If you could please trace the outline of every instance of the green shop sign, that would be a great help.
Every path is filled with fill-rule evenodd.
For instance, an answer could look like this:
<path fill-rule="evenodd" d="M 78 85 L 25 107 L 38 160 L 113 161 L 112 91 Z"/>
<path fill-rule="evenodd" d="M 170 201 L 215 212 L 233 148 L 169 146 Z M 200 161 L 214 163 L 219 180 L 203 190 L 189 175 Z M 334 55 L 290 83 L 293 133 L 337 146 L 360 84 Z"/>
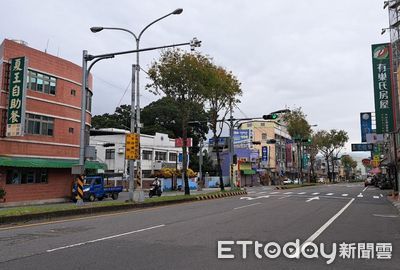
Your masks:
<path fill-rule="evenodd" d="M 376 44 L 372 45 L 372 57 L 373 69 L 374 91 L 375 102 L 376 124 L 376 133 L 381 134 L 392 132 L 394 124 L 393 117 L 392 91 L 391 82 L 391 78 L 390 49 L 390 45 L 387 43 L 383 44 Z"/>
<path fill-rule="evenodd" d="M 20 57 L 11 59 L 10 76 L 10 84 L 8 103 L 7 125 L 7 129 L 6 136 L 22 136 L 24 131 L 25 114 L 26 100 L 26 88 L 27 66 L 27 61 L 25 57 Z"/>

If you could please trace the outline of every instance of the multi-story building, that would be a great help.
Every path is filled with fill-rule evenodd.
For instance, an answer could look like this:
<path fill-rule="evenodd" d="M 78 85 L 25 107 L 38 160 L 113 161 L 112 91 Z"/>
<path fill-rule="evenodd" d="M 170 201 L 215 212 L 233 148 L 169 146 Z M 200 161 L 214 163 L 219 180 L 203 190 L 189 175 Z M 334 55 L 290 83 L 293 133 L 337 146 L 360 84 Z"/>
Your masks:
<path fill-rule="evenodd" d="M 143 178 L 149 178 L 156 172 L 166 167 L 171 168 L 176 168 L 180 169 L 182 164 L 178 159 L 182 152 L 182 147 L 175 147 L 175 140 L 169 138 L 167 134 L 157 133 L 153 136 L 151 135 L 141 134 L 140 140 L 142 161 L 141 165 L 142 169 Z M 120 173 L 126 176 L 128 173 L 128 164 L 125 158 L 125 135 L 131 132 L 124 130 L 110 128 L 112 129 L 96 129 L 90 131 L 90 144 L 96 148 L 97 159 L 107 164 L 107 173 Z"/>
<path fill-rule="evenodd" d="M 274 176 L 283 175 L 287 173 L 297 171 L 296 163 L 295 144 L 293 144 L 285 126 L 276 121 L 256 120 L 240 123 L 239 129 L 249 129 L 253 137 L 252 139 L 253 143 L 252 148 L 258 150 L 261 158 L 262 148 L 267 148 L 267 162 L 260 162 L 260 167 L 266 169 Z M 275 142 L 271 144 L 271 140 L 275 140 Z"/>
<path fill-rule="evenodd" d="M 63 200 L 69 197 L 71 193 L 71 186 L 74 180 L 70 168 L 78 163 L 79 155 L 80 120 L 81 108 L 81 67 L 68 61 L 29 47 L 25 43 L 5 39 L 0 47 L 0 174 L 0 187 L 6 191 L 6 203 L 57 201 Z M 89 77 L 89 92 L 87 100 L 86 125 L 89 126 L 91 122 L 91 111 L 92 81 Z M 88 161 L 87 166 L 91 168 L 98 168 L 100 164 Z"/>

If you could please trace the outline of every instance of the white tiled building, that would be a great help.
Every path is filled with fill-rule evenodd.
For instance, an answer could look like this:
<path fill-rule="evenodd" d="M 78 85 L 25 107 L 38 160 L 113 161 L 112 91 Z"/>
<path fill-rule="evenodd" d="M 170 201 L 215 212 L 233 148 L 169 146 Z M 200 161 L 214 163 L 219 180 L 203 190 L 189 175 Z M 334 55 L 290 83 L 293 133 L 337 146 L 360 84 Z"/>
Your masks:
<path fill-rule="evenodd" d="M 164 167 L 181 168 L 181 162 L 178 161 L 179 154 L 182 154 L 182 148 L 175 147 L 175 140 L 169 138 L 167 134 L 157 133 L 154 136 L 150 135 L 142 134 L 140 139 L 142 155 L 142 170 L 144 178 L 149 177 L 156 171 L 157 171 Z M 97 159 L 98 160 L 107 164 L 108 168 L 107 172 L 112 173 L 122 173 L 127 176 L 128 163 L 125 159 L 125 135 L 130 131 L 119 129 L 110 128 L 106 129 L 90 130 L 90 145 L 96 147 Z"/>

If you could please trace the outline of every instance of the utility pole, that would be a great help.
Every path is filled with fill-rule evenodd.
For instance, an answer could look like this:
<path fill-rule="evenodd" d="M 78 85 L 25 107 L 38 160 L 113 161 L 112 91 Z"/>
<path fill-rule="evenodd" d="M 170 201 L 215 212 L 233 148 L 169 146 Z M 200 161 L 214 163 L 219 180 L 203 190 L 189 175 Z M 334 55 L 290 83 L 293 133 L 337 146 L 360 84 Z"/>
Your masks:
<path fill-rule="evenodd" d="M 233 116 L 233 112 L 232 105 L 230 105 L 230 115 L 229 134 L 230 138 L 229 142 L 230 142 L 229 146 L 230 158 L 230 186 L 231 190 L 233 189 L 234 185 L 233 177 L 234 173 L 233 171 L 234 169 L 233 159 L 234 155 L 234 129 Z"/>

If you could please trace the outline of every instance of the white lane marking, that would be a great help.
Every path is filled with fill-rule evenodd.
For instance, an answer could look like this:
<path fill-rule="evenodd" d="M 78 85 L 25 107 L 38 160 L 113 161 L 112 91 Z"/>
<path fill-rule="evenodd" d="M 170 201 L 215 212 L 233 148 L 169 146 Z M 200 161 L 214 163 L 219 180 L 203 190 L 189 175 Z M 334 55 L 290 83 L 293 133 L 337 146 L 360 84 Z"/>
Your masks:
<path fill-rule="evenodd" d="M 254 200 L 262 198 L 269 198 L 269 195 L 263 195 L 265 196 L 251 197 L 240 197 L 240 200 L 244 199 L 249 200 Z"/>
<path fill-rule="evenodd" d="M 342 196 L 346 197 L 347 196 L 349 195 L 347 194 L 342 194 Z"/>
<path fill-rule="evenodd" d="M 398 215 L 389 215 L 377 214 L 373 214 L 373 216 L 380 217 L 394 218 L 398 218 L 400 216 Z"/>
<path fill-rule="evenodd" d="M 328 193 L 325 195 L 330 196 L 334 194 L 335 193 Z"/>
<path fill-rule="evenodd" d="M 289 194 L 288 196 L 284 196 L 277 199 L 282 199 L 291 197 Z"/>
<path fill-rule="evenodd" d="M 261 191 L 263 192 L 259 192 L 256 194 L 264 194 L 268 192 L 266 191 Z"/>
<path fill-rule="evenodd" d="M 255 191 L 249 191 L 246 193 L 251 194 L 253 194 L 257 192 Z"/>
<path fill-rule="evenodd" d="M 358 196 L 357 194 L 357 197 L 361 197 L 359 198 L 363 197 L 363 195 L 361 192 Z"/>
<path fill-rule="evenodd" d="M 347 209 L 355 199 L 353 198 L 340 210 L 323 225 L 312 235 L 301 245 L 300 249 L 307 243 L 313 242 L 322 232 L 328 228 L 330 224 L 331 224 Z"/>
<path fill-rule="evenodd" d="M 308 199 L 308 200 L 305 201 L 308 202 L 309 202 L 313 200 L 319 200 L 319 199 L 318 195 L 317 197 L 313 197 Z"/>
<path fill-rule="evenodd" d="M 307 193 L 305 192 L 300 192 L 296 194 L 302 195 Z"/>
<path fill-rule="evenodd" d="M 381 197 L 377 196 L 373 196 L 374 199 L 379 199 Z"/>
<path fill-rule="evenodd" d="M 313 195 L 317 195 L 321 193 L 316 192 L 314 193 L 311 194 Z"/>
<path fill-rule="evenodd" d="M 269 194 L 278 194 L 280 192 L 272 192 Z"/>
<path fill-rule="evenodd" d="M 380 193 L 380 197 L 383 197 L 382 193 L 381 195 Z"/>
<path fill-rule="evenodd" d="M 282 194 L 289 195 L 287 194 L 292 194 L 294 192 L 286 192 Z"/>
<path fill-rule="evenodd" d="M 52 252 L 65 249 L 71 248 L 88 244 L 98 242 L 115 238 L 132 234 L 136 233 L 150 230 L 166 226 L 165 224 L 161 224 L 161 225 L 154 226 L 146 228 L 128 232 L 120 234 L 114 235 L 109 236 L 101 238 L 88 241 L 60 247 L 52 249 L 46 250 L 46 252 Z"/>
<path fill-rule="evenodd" d="M 368 187 L 368 186 L 364 188 L 363 191 L 364 192 Z"/>
<path fill-rule="evenodd" d="M 247 205 L 234 208 L 234 210 L 235 210 L 248 207 L 261 204 L 260 202 L 256 203 L 255 203 Z"/>

